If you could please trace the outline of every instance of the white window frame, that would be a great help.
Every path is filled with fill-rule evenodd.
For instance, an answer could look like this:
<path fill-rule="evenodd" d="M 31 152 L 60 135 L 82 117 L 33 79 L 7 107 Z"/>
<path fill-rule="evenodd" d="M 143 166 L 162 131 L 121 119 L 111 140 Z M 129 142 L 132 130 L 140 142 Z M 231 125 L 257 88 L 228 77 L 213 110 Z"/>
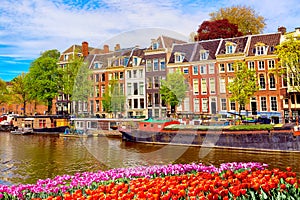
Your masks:
<path fill-rule="evenodd" d="M 259 62 L 258 60 L 258 70 L 265 70 L 265 61 L 264 60 L 260 60 Z"/>
<path fill-rule="evenodd" d="M 270 96 L 270 111 L 278 111 L 277 97 L 275 96 Z M 273 104 L 275 104 L 276 108 L 274 110 L 273 108 Z"/>

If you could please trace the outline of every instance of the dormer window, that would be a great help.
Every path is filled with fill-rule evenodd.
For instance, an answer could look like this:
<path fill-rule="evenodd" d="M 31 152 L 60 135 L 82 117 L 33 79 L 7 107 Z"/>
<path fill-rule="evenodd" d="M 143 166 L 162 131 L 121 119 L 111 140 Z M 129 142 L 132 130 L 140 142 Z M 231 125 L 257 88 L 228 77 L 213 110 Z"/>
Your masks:
<path fill-rule="evenodd" d="M 177 52 L 174 54 L 175 58 L 175 63 L 178 63 L 183 62 L 184 58 L 184 53 Z"/>
<path fill-rule="evenodd" d="M 133 61 L 132 65 L 135 66 L 139 65 L 138 64 L 138 57 L 133 57 Z"/>
<path fill-rule="evenodd" d="M 66 53 L 64 56 L 64 61 L 67 61 L 68 59 L 68 55 Z"/>
<path fill-rule="evenodd" d="M 125 67 L 126 66 L 128 65 L 129 58 L 128 57 L 124 57 L 123 62 Z"/>
<path fill-rule="evenodd" d="M 155 50 L 159 48 L 159 43 L 157 42 L 153 42 L 152 45 L 152 49 Z"/>
<path fill-rule="evenodd" d="M 236 44 L 232 42 L 226 42 L 225 46 L 226 48 L 226 54 L 230 54 L 234 53 L 236 48 Z"/>
<path fill-rule="evenodd" d="M 209 51 L 207 50 L 201 50 L 200 53 L 200 60 L 207 60 L 209 55 Z"/>
<path fill-rule="evenodd" d="M 260 42 L 255 45 L 255 50 L 254 50 L 257 56 L 258 55 L 266 55 L 267 51 L 267 47 L 264 43 L 260 43 Z"/>
<path fill-rule="evenodd" d="M 96 62 L 94 64 L 94 69 L 98 69 L 102 67 L 102 63 Z"/>

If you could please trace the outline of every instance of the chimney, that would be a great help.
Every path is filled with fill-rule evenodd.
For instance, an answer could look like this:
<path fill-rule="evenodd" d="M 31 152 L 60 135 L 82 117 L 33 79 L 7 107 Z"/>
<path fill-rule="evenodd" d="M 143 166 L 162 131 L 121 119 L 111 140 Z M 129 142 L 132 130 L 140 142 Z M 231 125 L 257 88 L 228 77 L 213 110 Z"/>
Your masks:
<path fill-rule="evenodd" d="M 104 45 L 103 48 L 103 53 L 109 53 L 109 45 Z"/>
<path fill-rule="evenodd" d="M 280 27 L 278 27 L 278 32 L 281 32 L 283 36 L 286 32 L 286 27 L 282 26 Z"/>
<path fill-rule="evenodd" d="M 89 53 L 88 42 L 84 41 L 83 43 L 82 41 L 82 53 L 83 57 L 89 56 L 88 55 Z"/>
<path fill-rule="evenodd" d="M 120 50 L 120 44 L 116 44 L 115 47 L 115 51 Z"/>

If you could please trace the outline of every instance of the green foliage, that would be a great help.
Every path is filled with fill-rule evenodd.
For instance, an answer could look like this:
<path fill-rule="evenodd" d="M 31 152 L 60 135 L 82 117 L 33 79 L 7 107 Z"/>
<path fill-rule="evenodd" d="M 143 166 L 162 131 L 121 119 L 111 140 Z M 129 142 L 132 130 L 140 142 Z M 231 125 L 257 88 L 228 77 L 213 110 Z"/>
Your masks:
<path fill-rule="evenodd" d="M 287 80 L 289 84 L 289 85 L 293 87 L 293 90 L 300 91 L 300 87 L 295 87 L 293 86 L 298 86 L 300 83 L 300 62 L 299 64 L 300 56 L 300 40 L 298 40 L 292 37 L 288 37 L 287 40 L 286 40 L 279 45 L 276 46 L 275 54 L 277 54 L 279 59 L 279 65 L 285 68 L 287 74 L 289 78 Z"/>
<path fill-rule="evenodd" d="M 59 93 L 62 89 L 62 69 L 57 66 L 58 59 L 60 55 L 59 51 L 55 50 L 49 50 L 41 54 L 41 56 L 32 62 L 27 75 L 28 87 L 28 90 L 31 95 L 30 99 L 31 98 L 41 101 L 46 102 L 48 106 L 48 112 L 51 112 L 52 105 L 52 101 Z"/>
<path fill-rule="evenodd" d="M 162 100 L 163 100 L 168 104 L 171 106 L 176 106 L 180 104 L 184 99 L 186 95 L 186 92 L 188 88 L 188 86 L 185 82 L 185 78 L 183 74 L 181 72 L 177 71 L 173 72 L 175 73 L 168 73 L 166 79 L 167 80 L 162 80 L 161 83 L 160 92 Z"/>
<path fill-rule="evenodd" d="M 91 73 L 92 73 L 88 68 L 86 64 L 82 63 L 81 67 L 76 71 L 78 71 L 76 76 L 73 81 L 69 81 L 74 83 L 73 84 L 72 88 L 73 90 L 71 94 L 72 94 L 71 99 L 74 101 L 83 101 L 81 102 L 87 101 L 90 94 L 93 90 L 93 83 L 91 79 L 90 78 Z"/>
<path fill-rule="evenodd" d="M 237 6 L 228 7 L 224 8 L 220 8 L 218 11 L 210 13 L 210 20 L 215 21 L 213 20 L 227 19 L 230 23 L 235 24 L 238 26 L 239 31 L 243 33 L 243 35 L 245 35 L 249 33 L 256 34 L 262 33 L 263 30 L 266 24 L 265 25 L 265 20 L 263 16 L 258 15 L 253 8 L 245 6 L 241 6 L 239 5 Z"/>
<path fill-rule="evenodd" d="M 255 92 L 259 89 L 257 83 L 257 78 L 255 72 L 255 71 L 248 69 L 247 65 L 243 62 L 237 62 L 234 64 L 235 72 L 235 76 L 232 82 L 229 83 L 227 87 L 231 94 L 230 100 L 238 103 L 240 106 L 248 104 L 250 100 L 250 96 L 251 98 Z"/>
<path fill-rule="evenodd" d="M 104 95 L 102 96 L 104 97 L 102 101 L 103 105 L 104 111 L 110 113 L 112 112 L 116 114 L 118 112 L 123 112 L 125 109 L 125 99 L 126 99 L 123 93 L 123 88 L 120 88 L 120 85 L 116 79 L 111 79 L 113 80 L 110 80 L 109 88 L 107 88 Z"/>
<path fill-rule="evenodd" d="M 9 90 L 8 90 L 6 82 L 4 80 L 0 79 L 0 105 L 4 103 L 10 102 L 9 101 L 10 99 Z"/>
<path fill-rule="evenodd" d="M 246 130 L 244 131 L 249 131 L 254 130 L 252 131 L 259 130 L 271 130 L 273 129 L 273 125 L 267 124 L 248 124 L 250 125 L 243 124 L 245 125 L 241 125 L 231 126 L 227 129 L 232 130 L 241 131 Z"/>
<path fill-rule="evenodd" d="M 22 74 L 14 78 L 11 82 L 12 86 L 11 88 L 11 92 L 13 96 L 13 100 L 15 103 L 19 103 L 23 105 L 24 110 L 24 114 L 26 114 L 26 104 L 31 101 L 31 97 L 28 89 L 26 75 L 27 74 L 23 73 Z"/>

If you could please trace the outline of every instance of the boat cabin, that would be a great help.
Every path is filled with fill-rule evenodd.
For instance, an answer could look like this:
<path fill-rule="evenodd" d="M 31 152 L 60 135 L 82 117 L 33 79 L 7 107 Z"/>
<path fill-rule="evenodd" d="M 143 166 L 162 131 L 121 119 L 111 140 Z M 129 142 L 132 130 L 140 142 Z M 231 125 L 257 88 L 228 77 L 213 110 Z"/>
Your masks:
<path fill-rule="evenodd" d="M 14 127 L 25 127 L 25 124 L 27 124 L 27 127 L 30 123 L 31 128 L 35 129 L 44 128 L 61 127 L 70 125 L 69 124 L 69 118 L 67 117 L 52 115 L 38 115 L 34 116 L 29 116 L 31 117 L 25 116 L 18 116 L 14 117 L 13 123 Z"/>
<path fill-rule="evenodd" d="M 139 124 L 139 130 L 143 130 L 148 131 L 146 130 L 157 131 L 161 131 L 165 127 L 172 124 L 180 124 L 180 122 L 176 120 L 165 119 L 161 120 L 159 119 L 155 119 L 149 118 L 149 119 L 141 121 Z"/>

